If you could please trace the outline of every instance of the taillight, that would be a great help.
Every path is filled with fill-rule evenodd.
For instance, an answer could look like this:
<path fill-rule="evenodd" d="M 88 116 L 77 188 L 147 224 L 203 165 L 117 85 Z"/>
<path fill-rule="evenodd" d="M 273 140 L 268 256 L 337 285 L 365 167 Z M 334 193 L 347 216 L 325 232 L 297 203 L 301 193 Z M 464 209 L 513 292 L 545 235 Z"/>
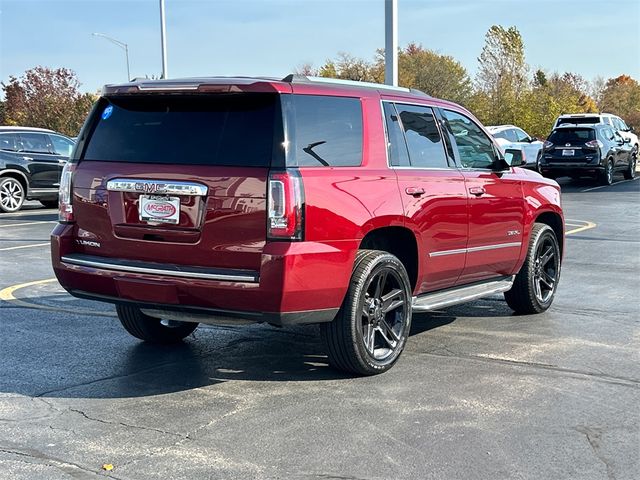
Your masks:
<path fill-rule="evenodd" d="M 549 141 L 545 141 L 543 145 L 543 148 L 546 149 L 551 149 L 554 145 L 553 143 Z"/>
<path fill-rule="evenodd" d="M 59 221 L 65 223 L 71 223 L 75 221 L 72 203 L 72 187 L 73 174 L 77 165 L 67 162 L 64 167 L 62 172 L 59 191 Z"/>
<path fill-rule="evenodd" d="M 590 140 L 592 141 L 587 141 L 585 144 L 586 147 L 595 149 L 602 148 L 603 146 L 602 142 L 598 140 Z"/>
<path fill-rule="evenodd" d="M 304 200 L 304 196 L 302 179 L 297 171 L 292 170 L 277 172 L 271 172 L 269 176 L 268 195 L 268 201 L 267 238 L 274 240 L 303 240 Z"/>

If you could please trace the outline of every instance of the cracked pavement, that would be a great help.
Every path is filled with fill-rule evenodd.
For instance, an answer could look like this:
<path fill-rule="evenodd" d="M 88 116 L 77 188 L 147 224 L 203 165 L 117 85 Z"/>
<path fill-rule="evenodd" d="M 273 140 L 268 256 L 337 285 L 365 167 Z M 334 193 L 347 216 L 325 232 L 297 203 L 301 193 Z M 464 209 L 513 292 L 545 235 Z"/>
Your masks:
<path fill-rule="evenodd" d="M 640 470 L 640 310 L 638 295 L 640 279 L 640 180 L 588 192 L 579 192 L 590 185 L 565 181 L 563 185 L 566 218 L 594 221 L 598 227 L 569 236 L 558 295 L 551 311 L 539 316 L 514 317 L 499 296 L 425 315 L 415 315 L 408 347 L 397 365 L 385 375 L 356 379 L 329 369 L 315 327 L 280 329 L 265 325 L 242 327 L 201 327 L 182 345 L 172 348 L 144 345 L 124 332 L 109 306 L 70 298 L 53 281 L 14 292 L 19 299 L 42 306 L 38 309 L 0 301 L 0 478 L 13 479 L 348 479 L 352 480 L 403 479 L 636 479 Z M 52 277 L 48 248 L 36 247 L 0 253 L 0 288 Z M 0 247 L 44 242 L 53 225 L 54 213 L 33 205 L 18 216 L 0 216 Z M 114 464 L 113 471 L 101 470 L 102 464 Z M 31 225 L 2 228 L 24 222 Z"/>

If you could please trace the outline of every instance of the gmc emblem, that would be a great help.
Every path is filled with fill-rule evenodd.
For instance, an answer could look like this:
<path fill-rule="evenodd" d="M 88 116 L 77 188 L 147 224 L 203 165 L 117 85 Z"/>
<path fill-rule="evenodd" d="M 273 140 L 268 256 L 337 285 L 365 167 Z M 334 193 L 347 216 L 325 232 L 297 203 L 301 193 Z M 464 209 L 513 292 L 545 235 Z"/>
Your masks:
<path fill-rule="evenodd" d="M 163 189 L 165 185 L 165 184 L 152 183 L 148 183 L 144 182 L 146 183 L 136 183 L 135 185 L 135 189 L 139 191 L 141 191 L 145 193 L 155 193 Z"/>

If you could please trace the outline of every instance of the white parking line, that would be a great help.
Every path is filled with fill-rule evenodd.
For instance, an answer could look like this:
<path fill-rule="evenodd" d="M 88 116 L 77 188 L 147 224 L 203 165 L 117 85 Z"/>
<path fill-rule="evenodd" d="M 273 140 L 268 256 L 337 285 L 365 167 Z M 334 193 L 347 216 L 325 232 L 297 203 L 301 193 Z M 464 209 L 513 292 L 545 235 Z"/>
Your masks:
<path fill-rule="evenodd" d="M 623 180 L 612 184 L 613 185 L 605 185 L 593 187 L 582 190 L 580 191 L 583 192 L 587 192 L 607 187 L 618 185 L 623 183 L 632 182 L 640 179 L 640 177 L 635 177 L 637 178 L 627 180 Z"/>
<path fill-rule="evenodd" d="M 57 213 L 58 209 L 46 209 L 30 210 L 22 210 L 18 212 L 10 213 L 1 213 L 0 218 L 14 217 L 18 217 L 36 215 L 51 215 Z"/>
<path fill-rule="evenodd" d="M 12 247 L 0 248 L 0 251 L 7 251 L 21 249 L 37 247 L 48 246 L 50 245 L 50 241 L 46 243 L 33 244 L 17 246 Z"/>
<path fill-rule="evenodd" d="M 0 228 L 4 228 L 15 227 L 33 225 L 39 224 L 58 223 L 55 221 L 37 221 L 33 222 L 29 222 L 19 223 L 4 225 L 0 225 Z"/>

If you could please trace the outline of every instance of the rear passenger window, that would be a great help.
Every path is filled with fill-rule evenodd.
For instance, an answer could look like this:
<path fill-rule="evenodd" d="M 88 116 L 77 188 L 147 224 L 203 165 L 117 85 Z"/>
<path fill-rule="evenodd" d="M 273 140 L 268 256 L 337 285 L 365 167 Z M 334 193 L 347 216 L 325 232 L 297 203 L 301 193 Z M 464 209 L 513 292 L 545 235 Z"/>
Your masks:
<path fill-rule="evenodd" d="M 18 151 L 17 143 L 17 135 L 10 133 L 0 134 L 0 150 L 11 151 Z"/>
<path fill-rule="evenodd" d="M 389 160 L 391 166 L 408 166 L 410 165 L 408 152 L 398 114 L 394 105 L 386 102 L 383 105 L 386 123 Z"/>
<path fill-rule="evenodd" d="M 362 144 L 363 134 L 361 101 L 357 98 L 303 95 L 293 95 L 293 125 L 288 125 L 288 138 L 293 140 L 292 154 L 286 163 L 291 166 L 359 166 L 362 161 Z"/>
<path fill-rule="evenodd" d="M 442 110 L 444 115 L 448 122 L 450 131 L 452 132 L 456 142 L 459 155 L 462 166 L 468 168 L 491 168 L 496 159 L 492 141 L 489 138 L 477 124 L 467 117 L 456 112 L 446 110 Z"/>
<path fill-rule="evenodd" d="M 405 133 L 411 166 L 417 168 L 447 168 L 448 165 L 443 143 L 433 112 L 432 108 L 413 105 L 395 104 Z"/>
<path fill-rule="evenodd" d="M 49 146 L 48 138 L 46 135 L 38 133 L 20 133 L 20 137 L 22 145 L 22 151 L 29 153 L 39 153 L 50 154 L 51 152 Z"/>

